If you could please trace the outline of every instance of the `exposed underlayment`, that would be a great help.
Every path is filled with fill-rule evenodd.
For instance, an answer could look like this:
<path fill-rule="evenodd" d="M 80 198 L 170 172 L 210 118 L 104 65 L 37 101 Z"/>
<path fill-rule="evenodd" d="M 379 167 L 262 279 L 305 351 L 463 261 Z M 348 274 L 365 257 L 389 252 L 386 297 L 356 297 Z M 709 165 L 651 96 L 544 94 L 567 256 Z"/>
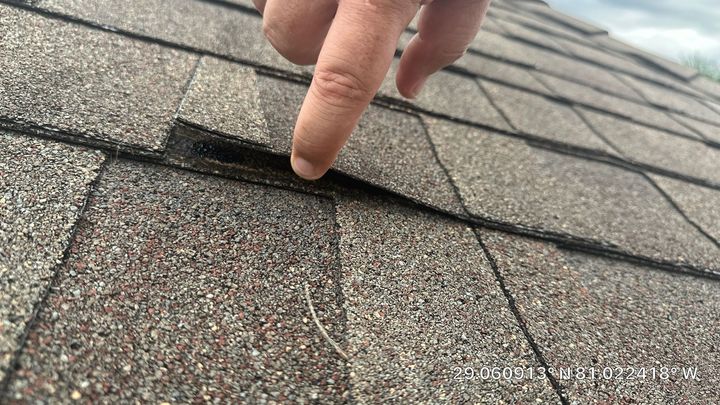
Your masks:
<path fill-rule="evenodd" d="M 293 176 L 288 163 L 293 127 L 313 70 L 284 61 L 263 38 L 260 17 L 249 0 L 151 0 L 0 0 L 0 288 L 0 402 L 278 402 L 667 403 L 709 403 L 718 397 L 720 244 L 720 86 L 691 70 L 616 41 L 599 28 L 560 13 L 535 0 L 495 0 L 484 28 L 461 60 L 432 78 L 418 100 L 403 100 L 393 85 L 398 59 L 328 177 L 310 184 Z M 645 368 L 645 378 L 578 378 L 578 367 L 597 372 L 631 366 Z M 523 378 L 482 377 L 492 367 L 523 369 Z M 415 20 L 398 44 L 399 54 L 418 27 Z M 674 376 L 661 378 L 662 366 Z"/>

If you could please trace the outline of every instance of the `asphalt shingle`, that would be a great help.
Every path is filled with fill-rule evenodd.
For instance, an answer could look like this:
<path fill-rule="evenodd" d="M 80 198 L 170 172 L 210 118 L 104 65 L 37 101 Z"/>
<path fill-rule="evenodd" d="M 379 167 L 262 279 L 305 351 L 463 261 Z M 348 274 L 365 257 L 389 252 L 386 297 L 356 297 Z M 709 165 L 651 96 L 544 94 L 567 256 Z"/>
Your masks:
<path fill-rule="evenodd" d="M 91 183 L 96 177 L 104 160 L 102 153 L 49 141 L 45 141 L 0 131 L 0 292 L 0 380 L 4 379 L 16 352 L 21 338 L 36 306 L 46 291 L 69 243 L 73 229 L 89 192 Z"/>
<path fill-rule="evenodd" d="M 497 135 L 471 127 L 428 119 L 429 132 L 441 160 L 447 168 L 471 214 L 484 219 L 590 239 L 612 245 L 625 252 L 654 259 L 677 263 L 689 263 L 695 266 L 715 271 L 720 269 L 720 249 L 683 219 L 665 198 L 640 174 L 606 164 L 573 157 L 529 146 L 519 140 Z"/>
<path fill-rule="evenodd" d="M 511 384 L 492 379 L 467 381 L 455 380 L 457 367 L 497 367 L 509 364 L 535 368 L 540 366 L 507 305 L 507 301 L 498 287 L 493 273 L 471 229 L 459 222 L 378 199 L 342 199 L 336 208 L 341 238 L 342 285 L 347 316 L 347 350 L 350 358 L 352 398 L 361 403 L 412 402 L 525 403 L 560 402 L 546 379 L 529 380 Z"/>
<path fill-rule="evenodd" d="M 315 326 L 304 291 L 308 285 L 314 310 L 330 336 L 342 342 L 344 318 L 337 290 L 337 237 L 332 203 L 317 197 L 154 166 L 121 161 L 110 166 L 98 186 L 70 254 L 29 338 L 6 400 L 66 402 L 75 397 L 91 402 L 176 402 L 340 401 L 347 390 L 348 374 L 344 362 Z"/>
<path fill-rule="evenodd" d="M 688 217 L 716 240 L 720 242 L 720 190 L 705 187 L 682 181 L 654 174 L 650 174 L 651 177 L 659 187 L 671 197 L 671 198 Z"/>
<path fill-rule="evenodd" d="M 197 57 L 186 53 L 65 22 L 0 4 L 0 26 L 13 28 L 3 33 L 0 45 L 0 117 L 15 122 L 19 127 L 55 131 L 100 141 L 110 145 L 155 152 L 161 151 L 168 134 L 173 116 L 179 104 Z"/>
<path fill-rule="evenodd" d="M 180 119 L 209 130 L 232 138 L 265 146 L 270 146 L 270 138 L 265 120 L 260 108 L 260 97 L 257 84 L 256 73 L 252 68 L 210 57 L 203 57 L 200 62 L 192 82 L 178 115 Z"/>
<path fill-rule="evenodd" d="M 520 7 L 529 10 L 538 18 L 544 18 L 551 22 L 561 25 L 576 31 L 584 35 L 589 36 L 603 34 L 607 34 L 607 31 L 579 19 L 557 11 L 540 2 L 536 3 L 530 2 L 522 2 Z"/>
<path fill-rule="evenodd" d="M 482 91 L 475 83 L 474 78 L 446 71 L 441 71 L 429 78 L 417 98 L 413 100 L 403 99 L 396 87 L 395 79 L 400 60 L 396 58 L 393 63 L 379 91 L 380 95 L 404 100 L 424 110 L 470 121 L 503 130 L 511 130 L 511 128 L 502 116 L 493 106 Z"/>
<path fill-rule="evenodd" d="M 678 173 L 712 182 L 720 186 L 720 149 L 710 147 L 703 142 L 684 138 L 653 129 L 579 107 L 577 111 L 582 114 L 592 127 L 600 133 L 626 157 L 635 162 L 646 164 Z"/>
<path fill-rule="evenodd" d="M 505 22 L 512 23 L 517 26 L 522 26 L 541 34 L 548 34 L 554 37 L 565 38 L 581 43 L 592 44 L 591 39 L 574 31 L 568 30 L 562 27 L 542 19 L 534 15 L 529 15 L 521 13 L 515 6 L 510 10 L 499 7 L 491 7 L 488 14 L 492 17 Z"/>
<path fill-rule="evenodd" d="M 536 77 L 558 95 L 563 98 L 575 103 L 582 104 L 625 117 L 631 120 L 689 136 L 699 138 L 697 134 L 672 119 L 663 111 L 643 103 L 630 101 L 594 90 L 584 86 L 559 78 L 543 74 L 536 74 Z"/>
<path fill-rule="evenodd" d="M 580 44 L 573 41 L 562 39 L 557 39 L 561 46 L 571 54 L 592 63 L 607 67 L 613 70 L 645 78 L 659 80 L 663 82 L 672 82 L 672 79 L 658 73 L 656 69 L 650 68 L 639 64 L 635 61 L 625 56 L 618 55 L 606 48 L 600 48 L 596 46 Z"/>
<path fill-rule="evenodd" d="M 541 33 L 526 27 L 523 25 L 505 21 L 498 21 L 498 23 L 509 36 L 518 39 L 532 43 L 542 47 L 548 48 L 560 53 L 568 54 L 567 52 L 552 36 Z"/>
<path fill-rule="evenodd" d="M 720 99 L 720 83 L 705 76 L 699 76 L 693 80 L 692 80 L 691 84 L 694 88 L 699 90 L 705 93 L 713 96 L 717 99 Z"/>
<path fill-rule="evenodd" d="M 529 73 L 527 69 L 514 65 L 502 62 L 476 54 L 469 53 L 454 64 L 479 76 L 499 81 L 540 93 L 549 94 L 548 89 L 539 82 Z"/>
<path fill-rule="evenodd" d="M 703 122 L 683 115 L 677 114 L 672 114 L 672 117 L 681 123 L 698 132 L 706 139 L 717 144 L 720 144 L 720 126 L 715 125 Z"/>
<path fill-rule="evenodd" d="M 553 141 L 614 154 L 613 150 L 586 125 L 568 105 L 553 101 L 541 96 L 487 81 L 479 81 L 495 104 L 502 110 L 513 126 L 523 133 L 533 135 Z"/>
<path fill-rule="evenodd" d="M 478 51 L 496 58 L 534 67 L 544 72 L 559 76 L 592 87 L 628 98 L 641 100 L 640 96 L 633 90 L 619 80 L 605 68 L 581 61 L 575 58 L 513 40 L 491 33 L 481 31 L 478 37 L 485 45 Z"/>
<path fill-rule="evenodd" d="M 720 355 L 717 348 L 720 343 L 720 286 L 718 281 L 668 273 L 623 262 L 558 249 L 553 244 L 485 230 L 482 237 L 497 265 L 528 329 L 571 403 L 709 403 L 720 396 L 720 377 L 717 372 Z M 682 367 L 695 369 L 697 379 L 683 377 Z M 571 378 L 562 378 L 560 369 L 567 373 L 571 369 Z M 579 376 L 581 366 L 584 379 Z"/>
<path fill-rule="evenodd" d="M 720 113 L 716 112 L 697 100 L 690 96 L 682 94 L 674 90 L 643 81 L 626 75 L 622 75 L 623 79 L 644 96 L 652 103 L 659 106 L 683 113 L 690 116 L 715 123 L 720 125 Z"/>
<path fill-rule="evenodd" d="M 69 15 L 101 25 L 115 27 L 132 33 L 162 40 L 188 47 L 302 74 L 307 74 L 307 69 L 293 65 L 276 52 L 264 37 L 262 30 L 262 20 L 259 16 L 211 2 L 191 0 L 176 0 L 170 7 L 166 0 L 129 0 L 121 2 L 110 0 L 38 0 L 37 6 L 44 9 Z"/>
<path fill-rule="evenodd" d="M 334 168 L 343 173 L 452 213 L 462 213 L 463 209 L 454 192 L 451 184 L 434 155 L 428 138 L 419 117 L 381 107 L 371 105 L 361 119 L 357 129 L 341 152 Z M 276 150 L 283 153 L 289 153 L 293 128 L 301 104 L 308 87 L 304 85 L 261 76 L 259 80 L 260 91 L 264 112 Z"/>

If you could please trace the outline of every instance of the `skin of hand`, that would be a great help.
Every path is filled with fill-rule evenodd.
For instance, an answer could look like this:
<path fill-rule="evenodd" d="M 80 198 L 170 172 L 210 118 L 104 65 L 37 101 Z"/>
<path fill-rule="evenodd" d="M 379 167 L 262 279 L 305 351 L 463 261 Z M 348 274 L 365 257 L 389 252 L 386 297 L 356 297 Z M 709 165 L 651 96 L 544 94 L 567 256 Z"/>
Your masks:
<path fill-rule="evenodd" d="M 476 35 L 491 0 L 253 0 L 263 18 L 263 32 L 276 50 L 293 63 L 305 65 L 316 64 L 313 79 L 303 104 L 294 130 L 291 163 L 296 175 L 308 180 L 316 180 L 323 176 L 331 166 L 381 85 L 391 65 L 400 35 L 419 11 L 418 33 L 414 36 L 402 55 L 396 81 L 397 88 L 404 97 L 415 98 L 429 76 L 460 58 Z"/>

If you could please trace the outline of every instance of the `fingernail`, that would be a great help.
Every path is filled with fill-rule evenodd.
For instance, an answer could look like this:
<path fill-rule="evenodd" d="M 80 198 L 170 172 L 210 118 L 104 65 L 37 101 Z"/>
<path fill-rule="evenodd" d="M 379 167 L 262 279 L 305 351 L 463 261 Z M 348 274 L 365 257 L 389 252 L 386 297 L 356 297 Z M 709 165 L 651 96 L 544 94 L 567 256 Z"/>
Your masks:
<path fill-rule="evenodd" d="M 428 77 L 426 77 L 422 79 L 411 89 L 410 94 L 410 99 L 414 99 L 419 95 L 423 88 L 426 82 L 427 78 Z"/>
<path fill-rule="evenodd" d="M 309 180 L 316 180 L 322 177 L 323 173 L 317 167 L 307 160 L 301 157 L 293 157 L 291 160 L 291 164 L 294 171 L 298 176 L 304 179 Z"/>

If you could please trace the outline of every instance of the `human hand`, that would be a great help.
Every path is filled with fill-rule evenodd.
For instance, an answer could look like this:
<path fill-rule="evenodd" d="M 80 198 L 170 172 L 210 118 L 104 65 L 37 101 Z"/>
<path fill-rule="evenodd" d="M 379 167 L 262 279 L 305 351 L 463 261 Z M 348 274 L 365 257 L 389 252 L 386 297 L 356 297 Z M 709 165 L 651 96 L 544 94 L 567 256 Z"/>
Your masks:
<path fill-rule="evenodd" d="M 396 81 L 397 88 L 404 97 L 415 98 L 429 76 L 461 57 L 477 32 L 491 0 L 252 0 L 263 16 L 264 33 L 273 46 L 287 59 L 296 64 L 316 64 L 313 80 L 300 112 L 294 132 L 291 164 L 296 174 L 305 179 L 314 180 L 323 176 L 333 163 L 365 110 L 377 92 L 392 62 L 400 35 L 423 4 L 417 32 L 402 55 Z"/>

